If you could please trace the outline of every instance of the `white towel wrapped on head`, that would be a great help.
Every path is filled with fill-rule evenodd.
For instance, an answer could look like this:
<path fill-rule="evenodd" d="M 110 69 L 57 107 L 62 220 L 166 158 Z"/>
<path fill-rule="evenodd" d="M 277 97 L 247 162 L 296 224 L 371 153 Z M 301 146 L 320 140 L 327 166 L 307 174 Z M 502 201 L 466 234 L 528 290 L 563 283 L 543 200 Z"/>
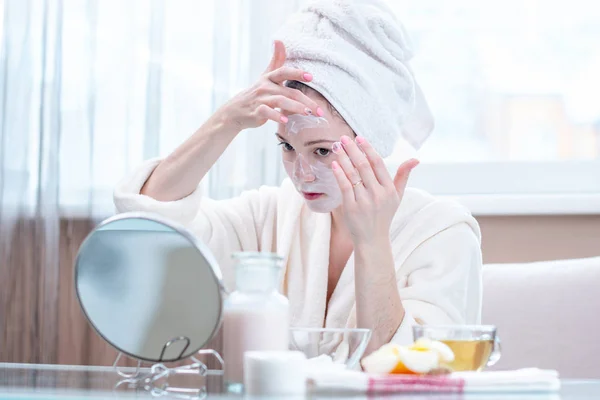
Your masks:
<path fill-rule="evenodd" d="M 413 56 L 409 38 L 402 25 L 383 0 L 319 0 L 306 6 L 288 20 L 274 37 L 284 43 L 287 53 L 286 65 L 302 69 L 313 75 L 313 80 L 305 84 L 321 93 L 336 109 L 357 135 L 367 138 L 383 158 L 390 155 L 398 139 L 402 138 L 418 150 L 433 128 L 433 119 L 422 92 L 409 66 L 409 61 Z"/>

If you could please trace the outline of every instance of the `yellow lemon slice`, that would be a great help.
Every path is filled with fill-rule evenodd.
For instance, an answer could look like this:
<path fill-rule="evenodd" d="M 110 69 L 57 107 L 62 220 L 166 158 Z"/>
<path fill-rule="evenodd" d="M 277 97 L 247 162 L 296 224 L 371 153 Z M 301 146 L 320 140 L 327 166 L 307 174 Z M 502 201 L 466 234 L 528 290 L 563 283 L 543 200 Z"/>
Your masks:
<path fill-rule="evenodd" d="M 376 374 L 389 374 L 395 369 L 399 361 L 398 356 L 400 346 L 393 344 L 387 344 L 363 359 L 361 363 L 365 372 Z"/>
<path fill-rule="evenodd" d="M 419 338 L 409 349 L 420 351 L 434 351 L 438 353 L 440 361 L 447 363 L 454 362 L 455 356 L 451 348 L 444 343 L 439 341 L 435 341 L 430 339 L 424 338 Z"/>
<path fill-rule="evenodd" d="M 438 367 L 440 355 L 435 350 L 417 350 L 393 344 L 389 344 L 381 347 L 380 349 L 363 359 L 362 366 L 366 372 L 376 374 L 417 374 L 426 373 Z"/>
<path fill-rule="evenodd" d="M 436 351 L 428 350 L 416 350 L 408 348 L 401 348 L 399 354 L 399 361 L 395 369 L 390 373 L 395 374 L 421 374 L 426 373 L 438 367 L 439 365 L 439 355 Z"/>
<path fill-rule="evenodd" d="M 453 351 L 443 342 L 423 338 L 418 340 L 412 345 L 407 347 L 391 343 L 385 345 L 362 360 L 362 365 L 364 370 L 369 373 L 378 374 L 423 374 L 439 368 L 441 363 L 449 363 L 453 361 L 455 357 Z"/>

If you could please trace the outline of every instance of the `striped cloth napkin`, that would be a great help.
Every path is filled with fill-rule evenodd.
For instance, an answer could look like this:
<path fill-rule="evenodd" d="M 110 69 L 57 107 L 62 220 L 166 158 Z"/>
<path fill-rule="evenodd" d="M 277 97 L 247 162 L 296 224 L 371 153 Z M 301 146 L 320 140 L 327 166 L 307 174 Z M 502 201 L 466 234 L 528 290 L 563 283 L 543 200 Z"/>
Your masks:
<path fill-rule="evenodd" d="M 560 388 L 560 380 L 556 371 L 531 368 L 511 371 L 458 372 L 452 374 L 439 376 L 403 375 L 370 375 L 362 372 L 345 370 L 326 371 L 322 369 L 315 373 L 309 375 L 308 383 L 310 392 L 345 392 L 369 394 L 404 393 L 517 393 L 536 393 L 543 392 L 548 393 L 557 392 Z"/>
<path fill-rule="evenodd" d="M 465 379 L 437 376 L 400 375 L 399 375 L 393 376 L 372 376 L 368 377 L 368 382 L 367 393 L 413 393 L 417 392 L 446 393 L 464 393 Z"/>

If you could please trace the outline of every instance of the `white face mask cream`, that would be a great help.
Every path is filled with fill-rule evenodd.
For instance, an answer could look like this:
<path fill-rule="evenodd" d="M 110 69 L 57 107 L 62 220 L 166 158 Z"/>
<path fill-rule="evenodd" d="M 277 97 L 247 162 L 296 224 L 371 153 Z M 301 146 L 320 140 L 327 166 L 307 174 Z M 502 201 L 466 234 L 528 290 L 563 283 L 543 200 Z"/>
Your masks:
<path fill-rule="evenodd" d="M 306 156 L 299 152 L 296 152 L 294 160 L 284 160 L 284 166 L 288 175 L 294 184 L 297 190 L 302 194 L 306 201 L 309 208 L 316 212 L 327 213 L 332 211 L 342 203 L 342 195 L 331 167 L 331 160 L 324 162 L 315 156 Z M 304 129 L 325 128 L 329 125 L 326 119 L 321 117 L 298 115 L 289 115 L 287 124 L 285 125 L 287 135 L 299 135 Z"/>
<path fill-rule="evenodd" d="M 330 165 L 316 161 L 309 161 L 300 153 L 296 158 L 296 162 L 284 161 L 284 165 L 287 173 L 293 182 L 296 188 L 304 197 L 309 208 L 316 212 L 327 213 L 332 211 L 340 205 L 342 201 L 342 194 Z"/>
<path fill-rule="evenodd" d="M 286 133 L 291 134 L 297 134 L 301 131 L 305 129 L 323 128 L 329 126 L 327 119 L 323 117 L 318 117 L 311 115 L 307 116 L 298 114 L 288 115 L 288 121 L 285 126 Z"/>

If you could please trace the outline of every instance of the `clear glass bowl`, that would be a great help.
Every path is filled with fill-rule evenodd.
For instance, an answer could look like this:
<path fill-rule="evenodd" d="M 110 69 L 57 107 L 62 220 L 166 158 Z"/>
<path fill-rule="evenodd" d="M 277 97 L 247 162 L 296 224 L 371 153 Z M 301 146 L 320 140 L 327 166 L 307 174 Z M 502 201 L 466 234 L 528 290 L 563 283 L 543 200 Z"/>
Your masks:
<path fill-rule="evenodd" d="M 329 359 L 335 364 L 340 365 L 344 365 L 346 369 L 353 369 L 357 368 L 371 337 L 371 331 L 367 329 L 323 328 L 290 328 L 290 350 L 302 351 L 311 362 L 318 362 L 329 363 Z"/>

